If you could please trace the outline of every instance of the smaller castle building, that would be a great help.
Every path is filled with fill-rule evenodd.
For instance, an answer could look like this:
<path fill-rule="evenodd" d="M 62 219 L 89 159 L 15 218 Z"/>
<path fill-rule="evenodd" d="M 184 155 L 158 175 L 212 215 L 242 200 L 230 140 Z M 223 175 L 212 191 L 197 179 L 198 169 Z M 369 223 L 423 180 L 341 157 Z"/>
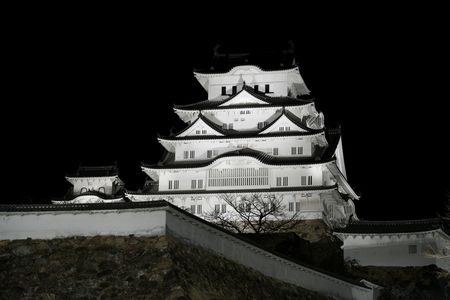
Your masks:
<path fill-rule="evenodd" d="M 53 200 L 52 204 L 95 203 L 106 203 L 123 202 L 124 200 L 123 195 L 124 185 L 120 178 L 119 179 L 117 166 L 80 166 L 75 173 L 66 175 L 66 179 L 72 186 L 63 198 Z"/>

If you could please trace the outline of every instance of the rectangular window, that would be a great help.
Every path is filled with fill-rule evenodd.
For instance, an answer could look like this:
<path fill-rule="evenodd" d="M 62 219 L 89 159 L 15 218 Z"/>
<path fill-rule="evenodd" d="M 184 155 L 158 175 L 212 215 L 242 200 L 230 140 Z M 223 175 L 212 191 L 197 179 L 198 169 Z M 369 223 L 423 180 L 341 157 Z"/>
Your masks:
<path fill-rule="evenodd" d="M 302 186 L 306 185 L 306 176 L 301 176 L 301 184 Z"/>
<path fill-rule="evenodd" d="M 297 150 L 298 154 L 301 155 L 303 154 L 303 147 L 298 147 Z"/>
<path fill-rule="evenodd" d="M 288 177 L 283 177 L 283 186 L 288 186 Z"/>
<path fill-rule="evenodd" d="M 270 88 L 269 84 L 266 84 L 265 87 L 265 93 L 269 93 L 270 92 Z"/>
<path fill-rule="evenodd" d="M 168 185 L 168 189 L 172 189 L 173 187 L 173 181 L 171 180 L 169 180 Z"/>
<path fill-rule="evenodd" d="M 284 131 L 284 127 L 279 127 L 279 131 Z"/>
<path fill-rule="evenodd" d="M 200 130 L 196 130 L 196 134 L 200 134 L 202 132 Z"/>
<path fill-rule="evenodd" d="M 408 245 L 408 253 L 411 254 L 416 254 L 417 252 L 417 245 Z"/>
<path fill-rule="evenodd" d="M 295 207 L 297 213 L 298 212 L 300 211 L 300 202 L 296 202 L 296 209 Z"/>
<path fill-rule="evenodd" d="M 208 132 L 206 130 L 202 130 L 202 134 L 206 134 Z"/>
<path fill-rule="evenodd" d="M 222 213 L 226 213 L 226 204 L 222 204 Z"/>
<path fill-rule="evenodd" d="M 264 123 L 262 122 L 258 122 L 257 128 L 260 129 L 264 127 Z"/>
<path fill-rule="evenodd" d="M 308 185 L 312 185 L 313 184 L 312 180 L 312 176 L 308 176 Z"/>
<path fill-rule="evenodd" d="M 191 189 L 196 189 L 196 185 L 197 181 L 195 180 L 191 180 Z"/>
<path fill-rule="evenodd" d="M 197 214 L 202 214 L 202 205 L 197 205 Z"/>
<path fill-rule="evenodd" d="M 226 87 L 224 86 L 222 86 L 221 90 L 221 94 L 224 95 L 226 95 Z"/>
<path fill-rule="evenodd" d="M 233 95 L 237 93 L 237 86 L 233 86 L 232 89 L 232 93 Z"/>
<path fill-rule="evenodd" d="M 296 155 L 297 154 L 296 150 L 298 149 L 295 147 L 291 147 L 291 153 L 292 155 Z"/>
<path fill-rule="evenodd" d="M 184 159 L 188 159 L 189 155 L 189 152 L 188 151 L 184 151 L 183 154 Z"/>
<path fill-rule="evenodd" d="M 286 126 L 285 129 L 285 131 L 290 131 L 290 127 L 288 126 Z"/>
<path fill-rule="evenodd" d="M 247 109 L 246 114 L 250 114 L 250 111 L 248 110 Z"/>
<path fill-rule="evenodd" d="M 229 123 L 228 125 L 228 129 L 233 129 L 233 123 Z"/>
<path fill-rule="evenodd" d="M 254 85 L 254 91 L 257 92 L 258 92 L 259 88 L 259 86 L 258 85 Z"/>
<path fill-rule="evenodd" d="M 245 111 L 240 111 L 240 114 L 245 114 Z"/>
<path fill-rule="evenodd" d="M 294 202 L 289 202 L 289 212 L 293 212 L 294 210 Z"/>
<path fill-rule="evenodd" d="M 211 158 L 212 156 L 212 150 L 207 150 L 207 158 Z"/>
<path fill-rule="evenodd" d="M 276 186 L 281 186 L 282 180 L 282 178 L 281 177 L 277 177 L 276 180 Z"/>
<path fill-rule="evenodd" d="M 246 205 L 246 212 L 250 212 L 251 210 L 251 205 L 252 204 L 248 203 Z"/>
<path fill-rule="evenodd" d="M 219 150 L 213 150 L 213 156 L 217 156 L 219 152 L 217 151 Z"/>
<path fill-rule="evenodd" d="M 220 212 L 220 205 L 218 204 L 215 205 L 215 211 L 214 209 L 215 214 L 219 214 Z"/>
<path fill-rule="evenodd" d="M 190 151 L 190 157 L 191 159 L 195 158 L 195 151 Z"/>
<path fill-rule="evenodd" d="M 204 188 L 203 187 L 203 181 L 204 180 L 200 179 L 198 181 L 197 187 L 200 189 Z"/>
<path fill-rule="evenodd" d="M 179 180 L 174 180 L 174 189 L 179 189 Z"/>
<path fill-rule="evenodd" d="M 278 148 L 273 148 L 273 155 L 278 155 Z"/>
<path fill-rule="evenodd" d="M 225 123 L 222 124 L 222 129 L 227 129 L 227 124 Z"/>
<path fill-rule="evenodd" d="M 193 214 L 195 214 L 195 205 L 191 205 L 190 212 Z"/>

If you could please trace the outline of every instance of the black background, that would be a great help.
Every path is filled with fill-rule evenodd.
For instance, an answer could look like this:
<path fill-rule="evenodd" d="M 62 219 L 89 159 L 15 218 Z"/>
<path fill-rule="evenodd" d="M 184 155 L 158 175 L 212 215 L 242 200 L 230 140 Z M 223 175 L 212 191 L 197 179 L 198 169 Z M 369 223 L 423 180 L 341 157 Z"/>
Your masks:
<path fill-rule="evenodd" d="M 235 47 L 262 49 L 294 39 L 297 60 L 302 76 L 315 97 L 318 109 L 324 112 L 327 126 L 341 123 L 348 180 L 361 197 L 356 207 L 360 218 L 377 219 L 403 219 L 435 216 L 443 207 L 449 184 L 448 109 L 448 63 L 444 25 L 439 16 L 419 11 L 411 16 L 405 11 L 354 14 L 344 8 L 326 16 L 319 14 L 307 20 L 299 10 L 272 12 L 277 18 L 242 12 L 209 19 L 199 12 L 187 13 L 184 18 L 164 17 L 156 20 L 157 10 L 146 16 L 99 15 L 68 17 L 64 14 L 47 18 L 34 18 L 32 22 L 25 22 L 25 18 L 16 19 L 7 26 L 3 39 L 4 61 L 8 66 L 2 105 L 2 126 L 6 141 L 3 145 L 4 189 L 3 203 L 39 203 L 64 194 L 68 186 L 64 178 L 65 172 L 74 171 L 80 162 L 87 164 L 105 164 L 118 161 L 120 175 L 130 189 L 136 189 L 144 181 L 139 167 L 141 161 L 158 162 L 163 148 L 156 142 L 156 133 L 168 134 L 172 126 L 182 128 L 183 124 L 173 112 L 173 105 L 194 102 L 206 99 L 207 94 L 193 77 L 192 69 L 208 65 L 217 39 Z"/>

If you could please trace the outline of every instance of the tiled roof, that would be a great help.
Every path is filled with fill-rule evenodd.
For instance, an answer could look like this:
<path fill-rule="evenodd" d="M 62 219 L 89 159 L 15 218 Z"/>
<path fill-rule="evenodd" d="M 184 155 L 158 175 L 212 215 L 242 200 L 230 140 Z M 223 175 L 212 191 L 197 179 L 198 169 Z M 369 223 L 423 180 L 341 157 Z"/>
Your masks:
<path fill-rule="evenodd" d="M 448 234 L 450 234 L 450 220 L 447 218 L 433 218 L 431 219 L 407 220 L 385 221 L 352 221 L 347 227 L 334 230 L 338 233 L 356 234 L 397 233 L 405 233 L 429 231 L 439 229 L 441 229 Z"/>
<path fill-rule="evenodd" d="M 68 174 L 65 176 L 70 177 L 102 177 L 117 176 L 118 174 L 118 170 L 116 165 L 111 165 L 113 166 L 80 166 L 76 172 L 74 173 Z"/>
<path fill-rule="evenodd" d="M 225 136 L 200 135 L 179 137 L 171 136 L 163 136 L 159 135 L 158 138 L 165 140 L 201 140 L 220 139 L 224 139 L 247 138 L 264 138 L 273 137 L 296 136 L 309 136 L 317 134 L 325 131 L 323 130 L 319 130 L 316 132 L 292 132 L 294 131 L 275 132 L 264 134 L 257 134 L 257 132 L 235 132 L 229 133 Z"/>
<path fill-rule="evenodd" d="M 301 191 L 307 191 L 326 190 L 338 188 L 336 184 L 331 186 L 313 186 L 291 187 L 275 187 L 268 189 L 244 189 L 222 190 L 181 190 L 159 191 L 155 191 L 151 190 L 147 192 L 147 191 L 138 192 L 128 191 L 125 193 L 136 195 L 158 195 L 181 194 L 213 194 L 220 193 L 218 194 L 237 193 L 269 193 L 278 192 Z"/>
<path fill-rule="evenodd" d="M 216 75 L 227 74 L 237 67 L 248 66 L 256 67 L 257 68 L 264 72 L 289 71 L 294 70 L 299 66 L 295 64 L 291 64 L 284 66 L 280 66 L 279 63 L 266 66 L 262 66 L 261 64 L 251 64 L 247 63 L 239 63 L 229 64 L 220 68 L 210 69 L 194 68 L 194 73 L 201 75 Z"/>
<path fill-rule="evenodd" d="M 70 201 L 75 199 L 79 197 L 86 196 L 96 196 L 100 198 L 105 200 L 110 199 L 116 199 L 121 198 L 123 197 L 123 193 L 118 193 L 111 195 L 103 193 L 99 191 L 94 191 L 88 191 L 77 195 L 69 194 L 67 196 L 59 198 L 56 198 L 53 200 L 58 201 Z"/>
<path fill-rule="evenodd" d="M 207 166 L 211 164 L 215 161 L 221 158 L 228 157 L 232 157 L 247 156 L 252 157 L 267 165 L 305 165 L 325 163 L 332 161 L 334 159 L 319 160 L 315 158 L 307 157 L 278 157 L 274 156 L 255 150 L 248 148 L 241 149 L 227 152 L 209 160 L 195 161 L 180 161 L 167 163 L 164 165 L 152 165 L 143 163 L 143 167 L 155 169 L 163 169 L 186 168 L 198 168 Z"/>
<path fill-rule="evenodd" d="M 197 110 L 220 109 L 234 109 L 241 108 L 264 107 L 270 107 L 291 106 L 306 105 L 314 102 L 314 98 L 311 96 L 302 96 L 301 98 L 285 97 L 271 97 L 259 92 L 255 92 L 253 88 L 249 86 L 244 85 L 243 89 L 237 93 L 223 100 L 208 100 L 186 105 L 174 105 L 175 109 L 186 110 Z M 231 100 L 238 95 L 244 91 L 247 92 L 256 98 L 267 103 L 268 104 L 245 104 L 239 105 L 219 106 Z"/>

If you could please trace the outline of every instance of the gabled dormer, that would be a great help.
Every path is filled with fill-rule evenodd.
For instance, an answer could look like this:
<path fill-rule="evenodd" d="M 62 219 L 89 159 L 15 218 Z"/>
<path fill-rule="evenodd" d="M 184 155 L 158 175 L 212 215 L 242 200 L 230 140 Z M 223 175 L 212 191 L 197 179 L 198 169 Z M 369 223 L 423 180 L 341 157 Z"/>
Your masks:
<path fill-rule="evenodd" d="M 279 133 L 282 132 L 312 132 L 317 131 L 309 128 L 304 124 L 302 124 L 301 120 L 291 113 L 283 108 L 279 116 L 274 119 L 271 123 L 262 128 L 259 134 Z"/>
<path fill-rule="evenodd" d="M 267 105 L 271 104 L 269 102 L 265 101 L 263 97 L 257 97 L 253 91 L 253 93 L 251 92 L 251 88 L 245 85 L 244 85 L 241 91 L 235 95 L 231 97 L 226 101 L 218 106 L 219 107 L 235 106 L 248 105 Z"/>
<path fill-rule="evenodd" d="M 200 113 L 198 118 L 193 122 L 185 129 L 176 135 L 176 137 L 197 136 L 223 136 L 223 135 L 220 131 L 219 127 L 215 124 L 207 119 L 204 115 Z"/>

